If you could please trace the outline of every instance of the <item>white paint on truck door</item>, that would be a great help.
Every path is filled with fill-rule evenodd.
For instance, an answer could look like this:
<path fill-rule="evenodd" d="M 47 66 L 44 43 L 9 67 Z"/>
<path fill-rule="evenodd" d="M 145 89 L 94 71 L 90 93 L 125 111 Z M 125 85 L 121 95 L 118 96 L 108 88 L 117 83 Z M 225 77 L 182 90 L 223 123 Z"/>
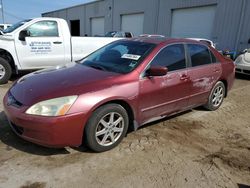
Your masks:
<path fill-rule="evenodd" d="M 171 37 L 175 37 L 194 38 L 204 38 L 211 39 L 212 37 L 212 33 L 215 16 L 216 8 L 216 6 L 206 6 L 202 7 L 188 8 L 183 9 L 179 9 L 173 10 L 172 15 Z"/>
<path fill-rule="evenodd" d="M 132 14 L 122 15 L 121 18 L 121 30 L 127 32 L 131 32 L 135 35 L 133 36 L 138 36 L 144 33 L 143 31 L 144 19 L 144 15 L 143 13 L 139 13 L 137 14 Z"/>
<path fill-rule="evenodd" d="M 103 36 L 104 34 L 104 17 L 99 17 L 97 18 L 91 18 L 91 35 L 94 36 Z"/>
<path fill-rule="evenodd" d="M 47 21 L 39 21 L 27 27 L 25 30 L 27 30 L 30 36 L 26 37 L 25 41 L 16 40 L 16 50 L 19 61 L 22 62 L 22 69 L 32 69 L 32 68 L 36 69 L 49 67 L 64 64 L 65 62 L 65 48 L 63 38 L 64 37 L 60 36 L 58 23 L 55 21 L 45 20 Z"/>

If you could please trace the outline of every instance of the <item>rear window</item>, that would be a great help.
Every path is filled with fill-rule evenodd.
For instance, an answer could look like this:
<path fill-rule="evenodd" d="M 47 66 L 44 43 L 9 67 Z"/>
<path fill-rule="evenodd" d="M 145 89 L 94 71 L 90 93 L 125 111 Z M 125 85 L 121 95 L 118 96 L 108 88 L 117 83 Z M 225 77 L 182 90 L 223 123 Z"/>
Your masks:
<path fill-rule="evenodd" d="M 211 64 L 211 58 L 210 53 L 207 47 L 203 45 L 195 44 L 188 44 L 188 50 L 190 55 L 192 66 L 193 67 L 204 65 Z"/>

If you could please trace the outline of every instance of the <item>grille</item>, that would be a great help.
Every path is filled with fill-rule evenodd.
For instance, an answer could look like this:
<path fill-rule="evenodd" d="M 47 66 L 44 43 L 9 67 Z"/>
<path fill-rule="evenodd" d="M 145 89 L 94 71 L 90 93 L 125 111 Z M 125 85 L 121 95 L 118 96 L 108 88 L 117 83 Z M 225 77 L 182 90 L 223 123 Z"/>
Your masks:
<path fill-rule="evenodd" d="M 244 73 L 249 74 L 250 74 L 250 71 L 248 70 L 243 70 Z"/>
<path fill-rule="evenodd" d="M 238 72 L 241 72 L 241 69 L 236 68 L 237 73 Z"/>

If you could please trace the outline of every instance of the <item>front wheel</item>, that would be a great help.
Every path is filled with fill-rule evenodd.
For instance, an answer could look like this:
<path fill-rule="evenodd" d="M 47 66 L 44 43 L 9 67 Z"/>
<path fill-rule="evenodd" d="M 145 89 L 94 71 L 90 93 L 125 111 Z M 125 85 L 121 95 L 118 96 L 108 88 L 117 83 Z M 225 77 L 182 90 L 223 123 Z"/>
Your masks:
<path fill-rule="evenodd" d="M 128 115 L 126 111 L 121 105 L 117 104 L 108 104 L 103 106 L 102 106 L 95 111 L 90 118 L 86 125 L 85 130 L 85 140 L 88 147 L 94 151 L 99 152 L 101 152 L 109 150 L 113 148 L 119 144 L 125 135 L 128 129 L 129 119 Z"/>
<path fill-rule="evenodd" d="M 11 76 L 12 72 L 12 70 L 10 64 L 4 59 L 0 57 L 0 84 L 3 84 L 7 83 Z"/>
<path fill-rule="evenodd" d="M 223 82 L 219 81 L 218 81 L 213 88 L 209 96 L 207 104 L 205 106 L 206 109 L 213 111 L 219 108 L 221 105 L 224 99 L 225 95 L 225 86 Z"/>

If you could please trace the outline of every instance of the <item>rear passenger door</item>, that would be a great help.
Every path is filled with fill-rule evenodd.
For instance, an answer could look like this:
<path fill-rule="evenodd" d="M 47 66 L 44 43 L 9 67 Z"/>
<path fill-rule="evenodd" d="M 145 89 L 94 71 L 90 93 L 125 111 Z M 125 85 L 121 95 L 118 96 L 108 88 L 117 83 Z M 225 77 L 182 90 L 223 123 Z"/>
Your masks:
<path fill-rule="evenodd" d="M 187 50 L 189 55 L 190 67 L 188 71 L 188 74 L 190 78 L 191 82 L 189 105 L 189 107 L 196 106 L 199 104 L 204 104 L 206 101 L 209 95 L 211 90 L 216 82 L 219 78 L 222 72 L 221 65 L 216 59 L 212 52 L 211 52 L 207 46 L 200 44 L 187 44 Z"/>
<path fill-rule="evenodd" d="M 186 108 L 188 104 L 188 99 L 190 87 L 190 81 L 187 74 L 187 68 L 186 55 L 185 51 L 184 44 L 174 44 L 165 47 L 159 52 L 149 65 L 149 67 L 154 66 L 164 66 L 168 68 L 168 72 L 166 76 L 142 77 L 140 81 L 140 88 L 139 107 L 141 111 L 140 115 L 141 117 L 142 123 L 146 122 L 152 118 L 157 117 L 162 115 L 166 115 Z"/>

